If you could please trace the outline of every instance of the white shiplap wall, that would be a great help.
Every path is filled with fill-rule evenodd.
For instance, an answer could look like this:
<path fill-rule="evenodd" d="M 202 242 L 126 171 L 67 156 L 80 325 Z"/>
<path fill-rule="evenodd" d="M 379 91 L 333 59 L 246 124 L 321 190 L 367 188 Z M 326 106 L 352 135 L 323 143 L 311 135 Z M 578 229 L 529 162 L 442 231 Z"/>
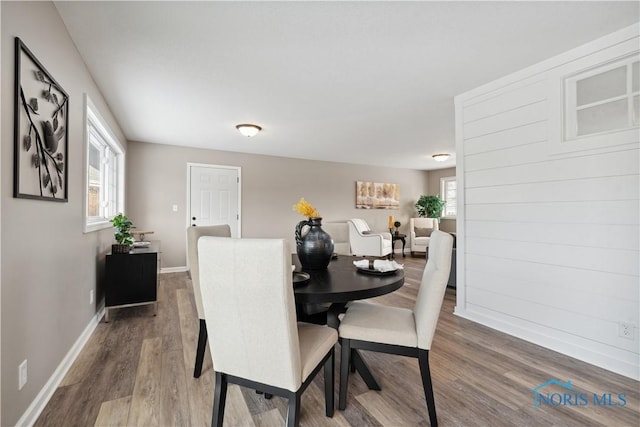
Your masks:
<path fill-rule="evenodd" d="M 638 24 L 456 97 L 456 119 L 458 198 L 458 287 L 456 314 L 633 378 L 640 379 L 640 349 L 638 327 L 640 323 L 640 226 L 640 154 L 637 130 L 621 139 L 612 134 L 581 145 L 581 141 L 561 142 L 561 82 L 563 77 L 625 55 L 639 54 L 639 28 Z M 620 321 L 635 324 L 633 340 L 619 337 Z"/>

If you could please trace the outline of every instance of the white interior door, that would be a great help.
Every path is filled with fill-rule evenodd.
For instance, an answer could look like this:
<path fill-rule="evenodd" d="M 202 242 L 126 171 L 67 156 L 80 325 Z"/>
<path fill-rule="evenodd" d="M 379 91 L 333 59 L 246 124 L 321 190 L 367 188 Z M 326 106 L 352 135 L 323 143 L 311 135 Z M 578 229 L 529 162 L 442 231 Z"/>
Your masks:
<path fill-rule="evenodd" d="M 201 165 L 189 164 L 189 224 L 193 226 L 229 224 L 231 229 L 232 237 L 241 237 L 240 230 L 240 168 L 208 165 Z"/>

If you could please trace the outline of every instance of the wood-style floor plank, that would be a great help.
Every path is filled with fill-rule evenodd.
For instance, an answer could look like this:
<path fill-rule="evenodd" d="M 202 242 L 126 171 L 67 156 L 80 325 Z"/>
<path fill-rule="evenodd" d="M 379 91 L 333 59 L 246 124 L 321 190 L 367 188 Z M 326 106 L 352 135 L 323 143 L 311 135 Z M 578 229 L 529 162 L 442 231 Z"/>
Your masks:
<path fill-rule="evenodd" d="M 162 364 L 161 369 L 162 375 L 160 385 L 160 409 L 159 426 L 182 426 L 191 425 L 189 405 L 189 399 L 187 388 L 184 362 L 182 350 L 175 350 L 167 351 L 162 354 Z"/>
<path fill-rule="evenodd" d="M 439 422 L 440 426 L 564 426 L 573 427 L 594 426 L 637 427 L 640 423 L 640 383 L 453 315 L 456 291 L 448 288 L 430 355 L 430 363 Z M 191 282 L 186 273 L 160 274 L 158 315 L 154 317 L 152 306 L 131 307 L 112 311 L 112 322 L 100 324 L 34 425 L 39 426 L 193 426 L 209 426 L 212 416 L 214 381 L 213 363 L 207 346 L 201 378 L 193 379 L 193 371 L 199 322 L 197 316 Z M 429 425 L 417 359 L 363 351 L 363 356 L 382 387 L 381 391 L 370 391 L 357 374 L 350 374 L 347 408 L 343 411 L 336 410 L 333 419 L 325 418 L 323 376 L 319 374 L 302 396 L 301 427 Z M 247 388 L 229 385 L 224 426 L 283 426 L 288 402 L 278 397 L 269 400 Z M 627 405 L 623 407 L 533 407 L 533 388 L 551 379 L 570 380 L 578 393 L 625 393 Z M 376 303 L 413 308 L 425 262 L 425 257 L 395 258 L 405 264 L 405 285 L 396 292 L 373 299 Z M 339 355 L 339 346 L 336 352 L 335 393 L 337 407 Z"/>
<path fill-rule="evenodd" d="M 136 379 L 132 396 L 130 412 L 127 424 L 131 426 L 160 426 L 160 412 L 161 408 L 160 399 L 161 392 L 162 356 L 162 339 L 158 337 L 144 340 L 140 354 L 140 359 L 136 375 Z"/>
<path fill-rule="evenodd" d="M 281 415 L 279 410 L 274 408 L 265 412 L 260 413 L 255 416 L 255 425 L 260 426 L 285 426 L 285 420 Z M 239 427 L 243 427 L 245 424 L 241 423 L 239 424 L 235 424 Z"/>
<path fill-rule="evenodd" d="M 126 427 L 129 414 L 129 410 L 131 405 L 131 396 L 127 396 L 119 399 L 103 402 L 100 408 L 94 427 Z"/>
<path fill-rule="evenodd" d="M 232 426 L 241 426 L 252 427 L 256 425 L 253 419 L 242 393 L 241 387 L 234 384 L 229 384 L 227 392 L 227 403 L 225 407 L 225 411 L 224 424 Z M 212 414 L 208 413 L 208 420 L 209 422 Z"/>
<path fill-rule="evenodd" d="M 396 426 L 398 427 L 419 425 L 416 422 L 408 420 L 406 416 L 411 414 L 404 414 L 389 400 L 376 391 L 371 390 L 356 397 L 364 409 L 368 411 L 382 426 Z"/>

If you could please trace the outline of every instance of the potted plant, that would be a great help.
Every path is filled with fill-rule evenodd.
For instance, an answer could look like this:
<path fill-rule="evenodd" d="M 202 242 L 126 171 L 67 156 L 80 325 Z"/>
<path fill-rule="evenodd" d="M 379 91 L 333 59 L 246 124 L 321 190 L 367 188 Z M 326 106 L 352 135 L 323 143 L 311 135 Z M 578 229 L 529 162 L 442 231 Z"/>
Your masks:
<path fill-rule="evenodd" d="M 110 220 L 115 229 L 114 235 L 117 243 L 112 245 L 112 254 L 121 253 L 128 253 L 133 242 L 133 236 L 130 231 L 133 225 L 132 221 L 127 218 L 128 217 L 121 212 Z"/>
<path fill-rule="evenodd" d="M 439 222 L 445 202 L 437 195 L 422 195 L 415 204 L 419 217 L 436 218 Z"/>

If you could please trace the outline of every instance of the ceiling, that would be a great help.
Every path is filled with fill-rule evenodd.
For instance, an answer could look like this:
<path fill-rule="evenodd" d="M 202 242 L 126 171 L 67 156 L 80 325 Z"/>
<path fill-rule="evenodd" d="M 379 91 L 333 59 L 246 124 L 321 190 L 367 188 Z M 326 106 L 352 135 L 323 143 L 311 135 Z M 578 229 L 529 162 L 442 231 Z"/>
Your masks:
<path fill-rule="evenodd" d="M 362 2 L 55 2 L 71 36 L 128 140 L 289 157 L 426 170 L 455 166 L 454 96 L 639 21 L 639 2 Z M 247 122 L 262 125 L 263 131 L 253 138 L 242 137 L 234 125 Z M 430 156 L 439 151 L 454 154 L 447 162 L 437 163 Z"/>

